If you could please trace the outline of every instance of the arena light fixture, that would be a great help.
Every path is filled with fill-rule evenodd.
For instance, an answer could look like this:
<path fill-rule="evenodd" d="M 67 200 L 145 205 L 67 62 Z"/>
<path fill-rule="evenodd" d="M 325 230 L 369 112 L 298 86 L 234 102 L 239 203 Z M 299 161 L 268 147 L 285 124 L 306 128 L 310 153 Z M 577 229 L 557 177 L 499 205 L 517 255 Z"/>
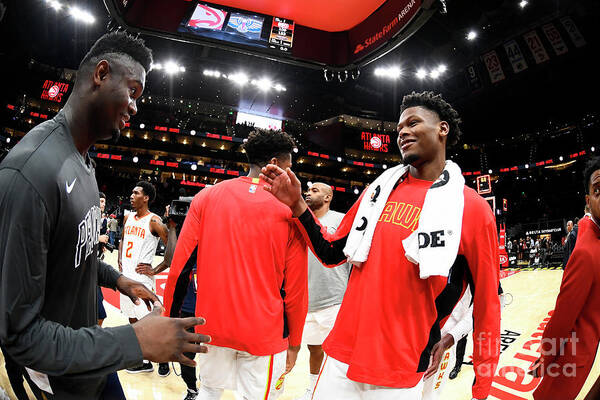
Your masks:
<path fill-rule="evenodd" d="M 11 139 L 12 138 L 8 137 L 6 139 L 6 143 L 10 143 Z"/>
<path fill-rule="evenodd" d="M 528 1 L 524 0 L 522 0 L 519 4 L 520 7 L 523 8 L 527 6 L 528 5 Z"/>
<path fill-rule="evenodd" d="M 337 157 L 337 161 L 340 162 L 342 162 L 342 158 L 341 157 Z"/>
<path fill-rule="evenodd" d="M 421 80 L 426 78 L 427 74 L 427 71 L 423 68 L 421 68 L 417 70 L 416 74 L 417 78 Z"/>
<path fill-rule="evenodd" d="M 230 74 L 227 78 L 240 86 L 244 86 L 249 80 L 248 76 L 245 73 L 241 72 L 236 72 L 238 73 Z"/>
<path fill-rule="evenodd" d="M 298 153 L 298 148 L 296 147 L 294 147 L 293 150 L 294 153 Z"/>
<path fill-rule="evenodd" d="M 278 83 L 276 85 L 275 83 L 274 89 L 278 91 L 286 91 L 286 88 L 285 87 Z"/>
<path fill-rule="evenodd" d="M 384 170 L 388 168 L 386 164 L 383 164 L 382 167 Z"/>
<path fill-rule="evenodd" d="M 390 67 L 379 67 L 375 69 L 374 74 L 379 77 L 391 79 L 398 79 L 401 75 L 401 71 L 399 67 L 397 66 L 392 66 Z"/>
<path fill-rule="evenodd" d="M 46 0 L 46 3 L 56 11 L 58 11 L 62 8 L 62 4 L 59 2 L 55 0 Z"/>
<path fill-rule="evenodd" d="M 439 78 L 440 74 L 440 72 L 436 69 L 432 70 L 429 74 L 429 75 L 432 79 L 436 79 Z"/>
<path fill-rule="evenodd" d="M 173 61 L 169 61 L 164 64 L 163 68 L 166 74 L 171 75 L 173 75 L 180 72 L 184 72 L 180 69 L 182 68 Z"/>
<path fill-rule="evenodd" d="M 144 129 L 145 128 L 145 124 L 143 123 L 142 122 L 139 126 L 140 129 Z"/>
<path fill-rule="evenodd" d="M 197 171 L 197 165 L 196 164 L 192 164 L 191 167 L 191 169 L 195 171 L 196 169 Z"/>
<path fill-rule="evenodd" d="M 195 136 L 196 135 L 196 131 L 195 130 L 191 130 L 190 133 L 190 135 Z"/>
<path fill-rule="evenodd" d="M 72 6 L 69 8 L 69 12 L 72 17 L 77 20 L 89 24 L 95 23 L 95 19 L 93 15 L 86 11 L 82 10 L 76 6 Z"/>
<path fill-rule="evenodd" d="M 250 82 L 260 90 L 265 92 L 268 91 L 272 88 L 273 84 L 273 82 L 268 78 L 264 77 L 257 80 L 253 80 Z"/>
<path fill-rule="evenodd" d="M 525 164 L 525 168 L 528 169 L 529 168 L 529 164 Z"/>
<path fill-rule="evenodd" d="M 308 181 L 307 183 L 307 187 L 309 187 L 309 188 L 313 185 L 312 181 Z"/>
<path fill-rule="evenodd" d="M 559 159 L 561 161 L 565 160 L 564 159 L 563 156 L 560 156 Z"/>
<path fill-rule="evenodd" d="M 358 189 L 359 188 L 355 188 L 353 192 L 354 192 L 355 195 L 358 195 L 360 193 Z"/>
<path fill-rule="evenodd" d="M 490 174 L 492 174 L 493 171 L 491 170 L 493 169 L 489 169 L 488 172 Z"/>
<path fill-rule="evenodd" d="M 136 163 L 139 161 L 139 158 L 136 156 L 133 157 L 133 162 Z"/>
<path fill-rule="evenodd" d="M 476 39 L 478 35 L 476 31 L 472 30 L 468 32 L 467 37 L 466 35 L 467 40 L 472 41 Z"/>
<path fill-rule="evenodd" d="M 592 153 L 593 152 L 595 152 L 595 148 L 593 145 L 591 148 Z"/>

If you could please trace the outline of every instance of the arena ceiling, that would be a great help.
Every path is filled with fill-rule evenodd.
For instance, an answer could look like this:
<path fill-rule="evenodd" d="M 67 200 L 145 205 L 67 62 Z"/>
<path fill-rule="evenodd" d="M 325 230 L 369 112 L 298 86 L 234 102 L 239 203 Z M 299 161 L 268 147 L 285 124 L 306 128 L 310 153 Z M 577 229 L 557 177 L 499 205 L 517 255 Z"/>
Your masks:
<path fill-rule="evenodd" d="M 597 92 L 600 85 L 598 76 L 589 60 L 597 53 L 599 32 L 596 21 L 600 14 L 599 2 L 591 0 L 569 1 L 531 1 L 523 8 L 519 7 L 520 0 L 497 0 L 477 1 L 458 0 L 447 2 L 447 14 L 436 14 L 414 35 L 400 47 L 362 70 L 357 80 L 350 78 L 342 83 L 335 79 L 326 83 L 322 72 L 203 46 L 196 46 L 155 38 L 146 38 L 157 60 L 174 59 L 186 68 L 186 73 L 170 77 L 155 71 L 150 73 L 146 93 L 220 103 L 236 107 L 243 105 L 250 111 L 311 122 L 321 121 L 336 115 L 345 114 L 392 121 L 397 119 L 401 96 L 413 90 L 432 90 L 441 92 L 459 108 L 472 139 L 476 141 L 483 136 L 510 136 L 512 131 L 538 125 L 541 119 L 591 105 L 581 94 L 588 91 Z M 4 1 L 7 6 L 2 23 L 2 62 L 16 79 L 6 76 L 3 97 L 19 91 L 19 79 L 28 79 L 23 67 L 30 58 L 52 66 L 76 69 L 78 62 L 95 39 L 107 30 L 108 16 L 102 0 L 78 0 L 77 4 L 97 17 L 94 25 L 75 24 L 67 14 L 55 12 L 44 0 Z M 587 45 L 539 65 L 531 65 L 528 70 L 494 85 L 487 84 L 478 90 L 469 88 L 464 69 L 472 63 L 481 63 L 483 54 L 504 45 L 505 41 L 565 15 L 571 16 L 578 24 L 587 41 Z M 233 86 L 223 81 L 207 77 L 202 74 L 203 69 L 214 69 L 230 73 L 244 69 L 255 77 L 268 76 L 286 87 L 288 91 L 263 93 Z M 306 1 L 274 1 L 226 0 L 239 2 L 239 8 L 246 1 L 257 7 L 278 5 L 311 24 L 326 24 L 320 28 L 337 29 L 344 26 L 320 21 L 321 15 L 301 14 L 300 5 Z M 449 71 L 441 79 L 420 81 L 414 78 L 414 70 L 444 63 Z M 407 73 L 395 82 L 373 76 L 375 67 L 397 65 Z M 353 11 L 357 19 L 382 1 L 352 0 L 360 13 Z M 315 2 L 332 12 L 343 12 L 335 8 L 348 1 Z M 466 41 L 466 35 L 473 28 L 480 34 L 475 41 Z M 352 25 L 354 19 L 350 18 L 336 22 Z M 484 79 L 487 71 L 479 70 Z"/>

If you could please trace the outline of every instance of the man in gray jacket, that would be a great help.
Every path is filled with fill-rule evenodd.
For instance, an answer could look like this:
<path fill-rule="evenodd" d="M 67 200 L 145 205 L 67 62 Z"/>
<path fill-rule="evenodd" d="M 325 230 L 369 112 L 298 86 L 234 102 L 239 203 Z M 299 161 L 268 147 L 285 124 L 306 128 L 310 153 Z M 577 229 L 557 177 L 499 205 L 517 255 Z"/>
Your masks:
<path fill-rule="evenodd" d="M 177 361 L 193 366 L 195 362 L 184 356 L 184 352 L 206 352 L 206 347 L 196 343 L 210 341 L 207 336 L 187 332 L 185 328 L 204 323 L 202 318 L 174 319 L 161 317 L 162 307 L 156 296 L 140 283 L 125 277 L 97 257 L 100 224 L 99 197 L 93 162 L 88 155 L 89 148 L 98 140 L 117 139 L 129 118 L 137 112 L 136 103 L 144 88 L 146 72 L 150 69 L 152 58 L 150 51 L 141 40 L 121 32 L 106 34 L 98 40 L 81 62 L 72 95 L 56 117 L 35 127 L 12 149 L 0 165 L 0 315 L 0 343 L 17 363 L 25 367 L 30 377 L 48 399 L 113 399 L 123 395 L 114 371 L 142 364 L 143 358 L 157 362 Z M 149 307 L 154 303 L 154 311 L 136 324 L 103 329 L 97 326 L 97 284 L 120 291 L 137 303 L 144 301 Z"/>

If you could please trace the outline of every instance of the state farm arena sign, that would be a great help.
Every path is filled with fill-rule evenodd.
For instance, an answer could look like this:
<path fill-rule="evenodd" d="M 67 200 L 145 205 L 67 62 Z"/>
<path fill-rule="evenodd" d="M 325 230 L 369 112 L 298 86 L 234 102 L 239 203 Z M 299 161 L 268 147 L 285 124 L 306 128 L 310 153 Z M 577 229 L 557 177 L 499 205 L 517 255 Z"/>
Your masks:
<path fill-rule="evenodd" d="M 62 103 L 63 99 L 68 91 L 71 84 L 50 80 L 46 80 L 43 85 L 42 89 L 42 93 L 40 97 L 43 100 L 47 100 L 59 103 Z"/>
<path fill-rule="evenodd" d="M 380 9 L 365 20 L 367 23 L 361 24 L 352 29 L 348 32 L 349 36 L 352 54 L 352 59 L 356 60 L 367 54 L 366 50 L 372 50 L 382 45 L 407 26 L 420 8 L 421 4 L 421 0 L 395 0 L 385 2 Z"/>
<path fill-rule="evenodd" d="M 361 134 L 361 138 L 363 146 L 363 150 L 382 152 L 388 152 L 389 150 L 390 136 L 387 134 L 381 134 L 362 131 Z"/>

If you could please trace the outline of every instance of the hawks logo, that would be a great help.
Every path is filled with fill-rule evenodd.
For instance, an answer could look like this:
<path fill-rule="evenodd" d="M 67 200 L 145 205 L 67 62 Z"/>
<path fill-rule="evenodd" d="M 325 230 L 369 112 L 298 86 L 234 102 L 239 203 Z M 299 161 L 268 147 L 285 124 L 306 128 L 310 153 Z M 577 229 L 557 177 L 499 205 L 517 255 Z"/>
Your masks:
<path fill-rule="evenodd" d="M 283 386 L 285 374 L 286 373 L 282 374 L 276 382 L 275 387 L 276 390 L 281 390 Z"/>
<path fill-rule="evenodd" d="M 501 265 L 507 263 L 508 261 L 508 256 L 503 254 L 502 254 L 499 256 L 499 260 Z"/>

